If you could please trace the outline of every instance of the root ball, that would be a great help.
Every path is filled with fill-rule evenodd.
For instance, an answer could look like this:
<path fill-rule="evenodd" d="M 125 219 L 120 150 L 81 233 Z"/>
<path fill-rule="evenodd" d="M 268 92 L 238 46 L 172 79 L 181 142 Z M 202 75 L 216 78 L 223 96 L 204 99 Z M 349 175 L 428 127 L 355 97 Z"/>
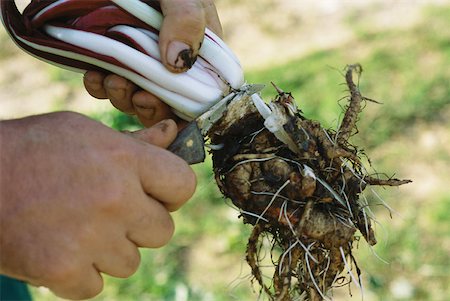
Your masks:
<path fill-rule="evenodd" d="M 348 66 L 346 77 L 350 95 L 343 121 L 339 129 L 335 130 L 324 129 L 317 121 L 313 121 L 293 110 L 295 106 L 293 97 L 277 88 L 278 95 L 271 105 L 284 115 L 284 133 L 296 146 L 296 152 L 279 140 L 264 125 L 264 118 L 258 114 L 249 97 L 243 97 L 230 103 L 226 115 L 208 132 L 212 143 L 226 145 L 222 150 L 212 152 L 216 180 L 223 194 L 231 199 L 233 203 L 240 211 L 244 222 L 254 227 L 247 248 L 247 259 L 255 279 L 265 294 L 272 300 L 293 300 L 301 296 L 309 300 L 325 300 L 333 287 L 345 278 L 359 281 L 359 269 L 352 254 L 352 248 L 359 232 L 371 246 L 376 243 L 370 215 L 366 210 L 366 204 L 359 197 L 367 185 L 400 185 L 410 182 L 406 180 L 372 178 L 366 171 L 359 158 L 358 148 L 347 141 L 356 131 L 356 122 L 364 100 L 352 79 L 363 69 L 358 65 Z M 263 237 L 270 237 L 273 272 L 270 284 L 263 280 L 260 254 Z"/>

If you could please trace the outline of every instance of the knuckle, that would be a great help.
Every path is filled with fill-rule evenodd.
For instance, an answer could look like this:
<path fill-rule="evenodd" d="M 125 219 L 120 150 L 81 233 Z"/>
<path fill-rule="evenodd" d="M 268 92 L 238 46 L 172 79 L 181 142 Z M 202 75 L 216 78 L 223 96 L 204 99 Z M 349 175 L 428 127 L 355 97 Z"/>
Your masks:
<path fill-rule="evenodd" d="M 183 23 L 183 25 L 192 30 L 202 30 L 205 25 L 205 12 L 204 7 L 200 1 L 184 1 L 175 8 L 170 10 L 170 14 L 174 14 L 174 17 L 181 16 L 175 19 Z"/>
<path fill-rule="evenodd" d="M 126 183 L 116 183 L 111 186 L 103 192 L 103 196 L 96 200 L 95 204 L 99 212 L 106 212 L 108 213 L 121 212 L 124 206 L 124 200 L 128 199 L 127 195 L 129 195 L 128 189 Z"/>
<path fill-rule="evenodd" d="M 130 104 L 124 103 L 121 99 L 117 99 L 112 95 L 109 93 L 107 93 L 107 97 L 110 101 L 110 102 L 116 109 L 125 113 L 127 113 L 131 114 L 135 112 L 134 107 L 133 109 L 131 102 Z"/>
<path fill-rule="evenodd" d="M 203 9 L 201 9 L 201 10 L 197 8 L 191 12 L 187 20 L 189 22 L 190 26 L 194 28 L 198 28 L 202 29 L 205 25 L 205 15 Z"/>
<path fill-rule="evenodd" d="M 48 269 L 47 280 L 43 285 L 47 286 L 51 290 L 57 295 L 64 298 L 76 300 L 87 299 L 94 297 L 99 294 L 100 294 L 103 289 L 103 280 L 101 276 L 92 270 L 84 268 L 80 268 L 75 264 L 59 264 L 58 266 L 54 265 Z"/>
<path fill-rule="evenodd" d="M 132 192 L 131 193 L 132 186 L 131 179 L 123 177 L 119 174 L 105 174 L 100 182 L 93 182 L 92 184 L 93 190 L 87 195 L 88 201 L 87 207 L 94 213 L 102 213 L 100 212 L 111 213 L 122 210 L 124 205 L 124 200 L 128 200 Z"/>
<path fill-rule="evenodd" d="M 64 283 L 70 279 L 70 281 L 74 281 L 79 278 L 80 271 L 76 264 L 68 263 L 64 263 L 60 261 L 55 261 L 47 266 L 47 272 L 45 278 L 45 282 L 52 284 L 58 285 Z"/>

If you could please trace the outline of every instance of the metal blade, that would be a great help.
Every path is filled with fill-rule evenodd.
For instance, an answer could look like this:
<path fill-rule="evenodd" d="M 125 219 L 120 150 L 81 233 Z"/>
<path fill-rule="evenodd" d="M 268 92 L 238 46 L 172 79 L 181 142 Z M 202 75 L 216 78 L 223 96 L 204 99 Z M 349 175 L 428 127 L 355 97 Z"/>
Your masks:
<path fill-rule="evenodd" d="M 182 158 L 189 164 L 196 164 L 204 161 L 205 157 L 204 142 L 204 138 L 213 125 L 221 118 L 227 109 L 228 104 L 233 100 L 235 96 L 242 93 L 246 95 L 251 95 L 262 90 L 265 86 L 261 84 L 251 84 L 243 87 L 238 91 L 232 92 L 222 99 L 200 116 L 193 121 L 189 123 L 187 127 L 182 130 L 172 144 L 167 149 Z"/>
<path fill-rule="evenodd" d="M 202 134 L 205 136 L 213 125 L 221 118 L 227 109 L 228 104 L 239 94 L 251 95 L 260 91 L 266 86 L 262 84 L 251 84 L 243 86 L 240 90 L 232 92 L 218 102 L 204 113 L 197 118 L 196 119 L 198 125 L 201 130 Z"/>

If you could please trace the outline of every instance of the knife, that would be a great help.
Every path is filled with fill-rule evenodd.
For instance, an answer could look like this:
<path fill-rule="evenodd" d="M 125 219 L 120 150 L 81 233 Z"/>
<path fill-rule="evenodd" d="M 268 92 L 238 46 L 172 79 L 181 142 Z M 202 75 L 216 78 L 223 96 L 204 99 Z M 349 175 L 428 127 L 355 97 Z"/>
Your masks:
<path fill-rule="evenodd" d="M 192 121 L 182 130 L 178 134 L 176 138 L 168 148 L 169 151 L 182 158 L 189 164 L 191 165 L 203 162 L 206 156 L 205 149 L 205 138 L 213 125 L 223 116 L 227 109 L 229 103 L 238 96 L 252 95 L 261 91 L 266 86 L 262 84 L 249 84 L 242 86 L 239 90 L 235 90 L 220 100 L 208 110 Z"/>

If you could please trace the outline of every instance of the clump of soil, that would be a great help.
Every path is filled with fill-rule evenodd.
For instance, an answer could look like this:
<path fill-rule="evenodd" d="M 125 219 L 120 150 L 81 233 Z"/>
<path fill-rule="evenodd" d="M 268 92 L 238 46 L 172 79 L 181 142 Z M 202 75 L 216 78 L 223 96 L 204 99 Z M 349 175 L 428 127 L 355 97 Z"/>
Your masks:
<path fill-rule="evenodd" d="M 296 109 L 292 95 L 277 88 L 278 95 L 271 105 L 272 111 L 276 110 L 282 115 L 284 134 L 289 142 L 289 146 L 278 139 L 264 125 L 264 120 L 248 97 L 234 100 L 228 107 L 226 114 L 208 133 L 212 144 L 225 146 L 221 150 L 212 151 L 216 180 L 223 194 L 239 208 L 244 222 L 254 227 L 248 242 L 247 257 L 254 279 L 259 283 L 261 290 L 272 300 L 320 300 L 327 299 L 333 287 L 340 286 L 353 280 L 357 285 L 360 281 L 360 271 L 352 254 L 352 248 L 360 233 L 371 246 L 377 243 L 371 224 L 371 214 L 366 201 L 360 195 L 368 185 L 396 186 L 411 182 L 407 180 L 384 179 L 370 175 L 362 164 L 358 148 L 349 142 L 349 138 L 357 132 L 356 123 L 364 102 L 370 99 L 362 96 L 354 82 L 354 77 L 359 76 L 362 70 L 360 65 L 352 65 L 347 68 L 345 77 L 350 94 L 349 99 L 341 125 L 338 130 L 324 129 L 319 122 L 308 119 Z M 269 277 L 262 271 L 267 262 L 264 254 L 269 255 L 273 268 Z"/>

